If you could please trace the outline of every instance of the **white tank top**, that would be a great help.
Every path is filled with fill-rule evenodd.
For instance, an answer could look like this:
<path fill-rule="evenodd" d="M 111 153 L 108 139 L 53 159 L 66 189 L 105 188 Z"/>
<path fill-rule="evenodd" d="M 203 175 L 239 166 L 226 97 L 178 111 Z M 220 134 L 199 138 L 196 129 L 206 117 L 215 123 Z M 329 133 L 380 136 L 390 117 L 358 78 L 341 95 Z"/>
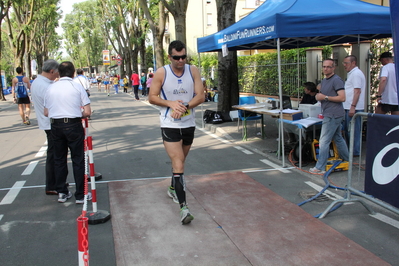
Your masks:
<path fill-rule="evenodd" d="M 191 73 L 190 69 L 190 65 L 186 64 L 182 75 L 178 76 L 174 73 L 170 65 L 164 66 L 165 72 L 165 76 L 164 81 L 162 85 L 160 96 L 162 99 L 169 100 L 173 101 L 180 100 L 187 103 L 194 97 L 194 80 Z M 160 121 L 161 127 L 174 128 L 186 128 L 195 126 L 195 115 L 193 109 L 189 109 L 180 119 L 176 120 L 170 116 L 173 111 L 168 107 L 160 107 Z"/>

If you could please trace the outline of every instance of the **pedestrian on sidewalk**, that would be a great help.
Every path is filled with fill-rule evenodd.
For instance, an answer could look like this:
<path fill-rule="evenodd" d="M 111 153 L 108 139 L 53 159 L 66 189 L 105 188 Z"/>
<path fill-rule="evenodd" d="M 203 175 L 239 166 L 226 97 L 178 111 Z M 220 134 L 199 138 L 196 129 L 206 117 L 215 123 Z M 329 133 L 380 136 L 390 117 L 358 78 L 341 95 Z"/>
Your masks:
<path fill-rule="evenodd" d="M 118 94 L 119 90 L 119 79 L 117 75 L 116 76 L 116 73 L 112 79 L 115 92 L 115 94 Z"/>
<path fill-rule="evenodd" d="M 125 75 L 125 77 L 123 79 L 123 85 L 124 93 L 127 93 L 128 91 L 127 92 L 129 84 L 129 80 L 127 75 Z"/>
<path fill-rule="evenodd" d="M 53 138 L 51 132 L 51 128 L 50 119 L 44 115 L 44 100 L 45 94 L 49 86 L 55 82 L 53 81 L 59 77 L 58 68 L 60 64 L 56 61 L 51 59 L 44 62 L 42 69 L 42 73 L 38 75 L 34 82 L 32 83 L 31 90 L 32 100 L 35 106 L 35 110 L 39 127 L 39 129 L 44 130 L 46 134 L 47 138 L 47 154 L 45 168 L 46 179 L 45 184 L 45 193 L 48 195 L 58 195 L 58 192 L 56 190 L 56 185 L 54 165 L 54 147 Z"/>
<path fill-rule="evenodd" d="M 82 85 L 86 91 L 89 97 L 90 97 L 90 83 L 89 79 L 85 76 L 84 77 L 84 73 L 83 69 L 77 69 L 76 72 L 77 76 L 73 79 L 73 81 Z"/>
<path fill-rule="evenodd" d="M 101 92 L 101 90 L 102 78 L 100 74 L 97 74 L 96 78 L 97 80 L 97 87 L 99 92 Z"/>
<path fill-rule="evenodd" d="M 194 66 L 186 64 L 187 57 L 185 44 L 180 41 L 174 41 L 170 43 L 168 50 L 168 57 L 171 63 L 157 70 L 152 81 L 149 96 L 149 103 L 160 106 L 160 118 L 161 132 L 165 149 L 172 162 L 172 176 L 171 185 L 168 189 L 167 193 L 173 200 L 180 205 L 180 215 L 182 224 L 189 224 L 194 218 L 187 206 L 186 199 L 184 173 L 184 164 L 194 139 L 195 123 L 195 119 L 194 108 L 204 101 L 204 93 L 199 70 Z"/>
<path fill-rule="evenodd" d="M 314 174 L 324 174 L 328 158 L 330 157 L 330 152 L 329 154 L 331 140 L 334 140 L 340 157 L 345 161 L 349 161 L 349 155 L 348 148 L 345 141 L 342 136 L 341 132 L 342 122 L 344 118 L 345 112 L 342 104 L 346 98 L 345 96 L 344 83 L 340 77 L 334 73 L 335 69 L 335 63 L 333 59 L 325 59 L 322 65 L 325 78 L 322 80 L 321 85 L 320 93 L 316 94 L 316 100 L 320 101 L 323 117 L 324 115 L 319 144 L 319 157 L 315 167 L 310 169 L 310 172 Z"/>
<path fill-rule="evenodd" d="M 29 97 L 28 90 L 29 90 L 31 85 L 29 79 L 23 75 L 23 70 L 20 66 L 16 68 L 17 76 L 12 79 L 12 94 L 14 102 L 18 104 L 19 113 L 22 119 L 23 124 L 28 125 L 30 125 L 30 119 L 29 121 L 30 111 L 30 104 L 31 102 Z"/>
<path fill-rule="evenodd" d="M 138 92 L 140 83 L 140 79 L 138 74 L 137 74 L 134 70 L 132 76 L 131 74 L 131 78 L 133 89 L 134 95 L 136 100 L 139 100 Z"/>
<path fill-rule="evenodd" d="M 89 117 L 91 113 L 90 101 L 86 92 L 82 85 L 72 81 L 75 71 L 74 65 L 70 62 L 66 61 L 61 63 L 58 69 L 60 77 L 60 79 L 49 87 L 45 95 L 44 102 L 44 115 L 50 118 L 51 126 L 51 133 L 53 137 L 54 145 L 54 162 L 56 182 L 56 189 L 58 193 L 58 202 L 63 203 L 73 196 L 68 189 L 66 182 L 68 174 L 67 157 L 69 148 L 71 156 L 74 178 L 76 186 L 75 198 L 78 205 L 84 203 L 84 181 L 85 171 L 84 144 L 85 132 L 82 123 L 82 118 Z M 88 200 L 91 200 L 91 194 L 88 194 Z"/>
<path fill-rule="evenodd" d="M 357 158 L 360 154 L 361 148 L 361 133 L 362 131 L 361 118 L 362 117 L 358 116 L 355 121 L 354 132 L 350 132 L 350 122 L 355 113 L 360 112 L 364 112 L 365 104 L 365 99 L 366 81 L 365 76 L 362 71 L 358 68 L 357 63 L 357 57 L 353 55 L 349 55 L 344 58 L 343 63 L 344 67 L 347 72 L 347 78 L 345 84 L 345 89 L 346 99 L 343 105 L 345 112 L 345 116 L 343 124 L 343 129 L 346 142 L 349 148 L 350 133 L 354 135 L 353 152 L 353 156 Z"/>
<path fill-rule="evenodd" d="M 147 91 L 147 95 L 149 95 L 149 92 L 153 78 L 154 74 L 153 76 L 153 73 L 149 73 L 149 74 L 148 78 L 146 82 Z"/>
<path fill-rule="evenodd" d="M 147 96 L 147 87 L 146 83 L 147 79 L 146 73 L 143 71 L 142 70 L 140 81 L 142 88 L 142 96 Z"/>
<path fill-rule="evenodd" d="M 385 52 L 381 54 L 379 59 L 383 66 L 381 67 L 380 74 L 380 78 L 379 76 L 380 81 L 378 90 L 377 99 L 378 104 L 376 108 L 375 113 L 380 114 L 384 114 L 391 113 L 391 115 L 399 115 L 399 109 L 397 91 L 396 77 L 395 70 L 395 66 L 393 61 L 393 57 L 391 52 Z"/>
<path fill-rule="evenodd" d="M 105 94 L 106 92 L 108 97 L 109 96 L 110 88 L 109 90 L 110 80 L 110 76 L 107 71 L 106 73 L 105 71 L 105 75 L 103 77 L 103 83 L 105 87 L 104 92 L 105 90 Z"/>

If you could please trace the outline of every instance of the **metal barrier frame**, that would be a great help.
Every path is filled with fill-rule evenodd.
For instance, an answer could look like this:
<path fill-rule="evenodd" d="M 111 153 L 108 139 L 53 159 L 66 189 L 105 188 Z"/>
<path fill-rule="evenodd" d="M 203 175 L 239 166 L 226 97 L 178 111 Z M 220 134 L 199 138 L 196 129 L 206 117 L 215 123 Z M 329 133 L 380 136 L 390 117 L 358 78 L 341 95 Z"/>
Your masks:
<path fill-rule="evenodd" d="M 399 209 L 384 202 L 378 199 L 371 197 L 363 192 L 360 191 L 352 187 L 352 177 L 353 167 L 352 163 L 349 164 L 346 192 L 346 195 L 344 199 L 340 199 L 333 201 L 319 217 L 320 220 L 325 217 L 335 205 L 340 203 L 357 202 L 361 203 L 372 215 L 376 214 L 371 207 L 369 207 L 363 199 L 355 198 L 352 197 L 352 194 L 362 197 L 374 203 L 395 213 L 399 215 Z M 357 112 L 352 118 L 350 125 L 350 132 L 354 132 L 354 125 L 355 120 L 359 115 L 362 119 L 370 114 L 365 112 Z M 350 134 L 349 154 L 349 158 L 350 162 L 354 161 L 353 160 L 353 150 L 354 134 Z"/>

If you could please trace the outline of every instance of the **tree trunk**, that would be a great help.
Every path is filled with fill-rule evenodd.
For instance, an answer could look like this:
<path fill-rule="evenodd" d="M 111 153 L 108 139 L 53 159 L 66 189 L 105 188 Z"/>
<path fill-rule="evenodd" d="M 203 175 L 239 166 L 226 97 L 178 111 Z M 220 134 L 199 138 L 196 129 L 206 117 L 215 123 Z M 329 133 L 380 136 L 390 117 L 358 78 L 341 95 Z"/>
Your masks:
<path fill-rule="evenodd" d="M 180 12 L 177 17 L 176 15 L 174 18 L 175 20 L 175 25 L 176 39 L 181 41 L 184 43 L 186 43 L 186 13 Z"/>
<path fill-rule="evenodd" d="M 151 15 L 148 8 L 146 0 L 140 0 L 140 5 L 144 12 L 145 16 L 149 22 L 153 37 L 154 47 L 155 52 L 156 64 L 155 68 L 159 68 L 164 65 L 163 50 L 163 38 L 165 31 L 166 17 L 164 4 L 161 0 L 158 5 L 159 11 L 159 17 L 157 20 L 157 24 Z"/>
<path fill-rule="evenodd" d="M 2 83 L 1 74 L 1 64 L 0 67 L 0 100 L 2 101 L 6 101 L 5 97 L 3 93 L 3 88 L 7 88 L 6 84 L 4 84 Z M 2 58 L 2 49 L 0 49 L 0 58 Z M 1 34 L 0 32 L 0 44 L 2 43 Z M 0 19 L 0 28 L 1 30 L 1 25 L 2 19 Z"/>
<path fill-rule="evenodd" d="M 147 73 L 146 55 L 146 51 L 145 40 L 146 39 L 142 38 L 140 40 L 140 53 L 141 63 L 141 67 L 142 71 L 145 71 Z"/>
<path fill-rule="evenodd" d="M 218 52 L 218 87 L 219 93 L 218 110 L 220 111 L 227 112 L 232 110 L 232 106 L 238 104 L 239 100 L 238 72 L 237 63 L 237 51 L 229 51 L 227 56 L 223 57 L 222 52 Z M 216 0 L 217 4 L 217 11 L 218 31 L 222 30 L 235 23 L 235 16 L 236 0 Z"/>
<path fill-rule="evenodd" d="M 156 34 L 154 37 L 155 59 L 156 57 L 156 67 L 157 69 L 163 67 L 164 65 L 163 47 L 163 36 L 159 35 Z"/>
<path fill-rule="evenodd" d="M 134 48 L 132 54 L 132 58 L 131 63 L 132 61 L 132 67 L 133 71 L 134 71 L 139 74 L 138 71 L 138 58 L 139 50 L 136 48 Z"/>
<path fill-rule="evenodd" d="M 239 100 L 238 72 L 237 65 L 237 53 L 229 51 L 229 54 L 223 58 L 222 52 L 218 52 L 218 84 L 219 98 L 217 109 L 220 111 L 227 112 L 232 110 L 232 106 L 238 104 Z"/>
<path fill-rule="evenodd" d="M 36 58 L 37 64 L 37 69 L 39 75 L 42 72 L 43 62 L 44 64 L 43 55 L 41 54 L 37 54 Z"/>

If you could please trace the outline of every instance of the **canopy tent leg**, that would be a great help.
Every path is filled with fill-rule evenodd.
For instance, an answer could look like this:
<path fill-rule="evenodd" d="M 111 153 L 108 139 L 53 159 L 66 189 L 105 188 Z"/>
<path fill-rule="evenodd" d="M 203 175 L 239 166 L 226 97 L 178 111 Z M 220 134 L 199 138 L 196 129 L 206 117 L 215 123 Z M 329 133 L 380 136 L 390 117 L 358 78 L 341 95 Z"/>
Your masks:
<path fill-rule="evenodd" d="M 280 42 L 280 38 L 277 38 L 277 45 L 278 65 L 278 81 L 280 109 L 280 113 L 279 134 L 279 141 L 278 156 L 282 156 L 282 167 L 285 167 L 285 159 L 284 134 L 284 128 L 282 118 L 283 120 L 283 113 L 282 115 L 283 106 L 282 87 L 281 66 L 281 55 Z M 281 153 L 280 151 L 281 148 Z"/>
<path fill-rule="evenodd" d="M 204 128 L 204 118 L 203 120 L 204 114 L 203 107 L 203 103 L 201 103 L 201 117 L 202 123 L 201 127 Z M 200 54 L 199 52 L 198 55 L 198 66 L 200 73 L 201 76 L 202 70 L 201 63 Z"/>

